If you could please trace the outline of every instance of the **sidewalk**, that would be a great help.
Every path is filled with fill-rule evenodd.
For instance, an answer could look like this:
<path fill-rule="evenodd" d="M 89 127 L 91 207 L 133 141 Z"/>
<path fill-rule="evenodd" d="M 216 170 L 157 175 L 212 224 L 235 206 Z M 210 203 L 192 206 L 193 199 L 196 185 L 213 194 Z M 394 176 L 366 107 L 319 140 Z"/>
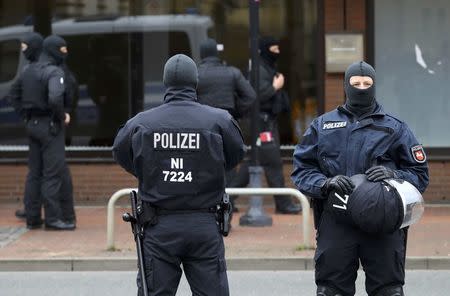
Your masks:
<path fill-rule="evenodd" d="M 106 251 L 106 206 L 95 207 L 91 206 L 76 208 L 78 224 L 76 230 L 60 232 L 40 230 L 25 230 L 23 222 L 14 216 L 14 211 L 20 206 L 16 204 L 2 204 L 0 208 L 0 228 L 3 234 L 0 238 L 0 271 L 11 270 L 33 270 L 43 268 L 54 270 L 96 270 L 104 268 L 110 270 L 134 270 L 136 265 L 135 245 L 129 225 L 121 221 L 121 215 L 130 209 L 118 207 L 115 212 L 116 221 L 115 230 L 115 251 Z M 303 241 L 300 215 L 273 215 L 273 209 L 267 209 L 273 218 L 273 226 L 260 228 L 238 226 L 240 213 L 233 218 L 231 234 L 225 239 L 226 253 L 229 269 L 313 269 L 313 250 L 303 250 L 301 246 Z M 419 223 L 410 228 L 407 253 L 407 269 L 450 269 L 450 205 L 428 206 L 422 219 Z M 315 242 L 314 231 L 311 231 L 311 240 Z M 34 267 L 27 265 L 34 262 Z"/>

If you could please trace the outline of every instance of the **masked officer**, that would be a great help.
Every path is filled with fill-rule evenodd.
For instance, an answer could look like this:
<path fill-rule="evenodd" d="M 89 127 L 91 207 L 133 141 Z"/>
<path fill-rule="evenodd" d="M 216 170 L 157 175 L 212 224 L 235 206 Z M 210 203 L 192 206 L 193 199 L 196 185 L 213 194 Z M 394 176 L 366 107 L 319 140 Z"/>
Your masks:
<path fill-rule="evenodd" d="M 181 264 L 194 295 L 229 295 L 224 254 L 224 244 L 217 228 L 215 210 L 223 196 L 225 188 L 225 171 L 231 169 L 242 160 L 244 153 L 243 139 L 236 123 L 228 112 L 197 103 L 196 90 L 198 79 L 197 67 L 193 60 L 181 53 L 170 58 L 165 64 L 163 80 L 167 88 L 162 105 L 138 114 L 127 122 L 124 127 L 120 129 L 114 142 L 113 151 L 115 160 L 126 170 L 138 178 L 139 187 L 138 196 L 142 201 L 143 212 L 141 222 L 145 223 L 143 242 L 143 251 L 147 284 L 149 295 L 175 295 L 181 275 Z M 138 295 L 142 295 L 140 280 L 138 275 Z"/>
<path fill-rule="evenodd" d="M 227 110 L 235 119 L 239 119 L 247 113 L 256 99 L 256 94 L 249 82 L 245 79 L 240 70 L 234 67 L 225 65 L 218 56 L 217 43 L 214 39 L 207 39 L 200 44 L 200 51 L 201 61 L 198 68 L 199 77 L 199 81 L 197 89 L 198 100 L 201 104 L 205 104 L 210 106 Z"/>
<path fill-rule="evenodd" d="M 63 183 L 61 187 L 60 194 L 65 197 L 62 200 L 61 206 L 63 210 L 63 221 L 67 221 L 73 223 L 75 222 L 75 216 L 73 202 L 73 188 L 71 176 L 67 166 L 66 165 Z M 22 40 L 21 45 L 22 52 L 27 61 L 31 64 L 38 62 L 40 56 L 42 51 L 43 38 L 39 33 L 31 32 L 26 35 Z M 67 113 L 74 112 L 73 105 L 74 98 L 77 94 L 78 84 L 74 75 L 67 66 L 65 62 L 60 65 L 66 75 L 64 77 L 65 81 L 64 106 Z M 31 196 L 36 196 L 36 192 L 40 192 L 40 186 L 41 172 L 35 169 L 32 161 L 28 164 L 30 168 L 26 180 L 24 198 L 24 205 L 28 202 L 25 200 Z M 21 82 L 19 78 L 14 83 L 11 90 L 12 97 L 20 97 L 21 89 Z M 26 214 L 25 209 L 20 209 L 15 212 L 16 217 L 26 219 Z M 16 99 L 12 101 L 17 110 L 21 108 L 19 100 Z M 22 117 L 26 117 L 26 115 L 22 115 Z M 31 161 L 33 158 L 29 158 Z"/>
<path fill-rule="evenodd" d="M 284 83 L 284 76 L 276 70 L 276 62 L 280 54 L 279 41 L 271 37 L 265 37 L 260 40 L 259 45 L 260 55 L 259 82 L 260 120 L 259 124 L 260 132 L 260 140 L 259 153 L 260 163 L 264 170 L 269 187 L 285 187 L 282 162 L 280 151 L 280 142 L 277 119 L 278 114 L 289 109 L 289 100 L 286 93 L 283 89 Z M 301 206 L 294 203 L 289 196 L 279 195 L 275 197 L 276 213 L 287 214 L 298 214 L 301 210 Z"/>
<path fill-rule="evenodd" d="M 237 120 L 245 116 L 248 112 L 256 100 L 256 94 L 249 82 L 245 79 L 240 70 L 234 67 L 225 65 L 218 56 L 217 43 L 214 39 L 208 39 L 200 44 L 200 51 L 201 61 L 198 68 L 199 76 L 199 81 L 197 89 L 198 100 L 201 104 L 205 104 L 214 107 L 226 110 Z M 226 187 L 240 187 L 248 185 L 246 184 L 241 184 L 239 178 L 236 174 L 236 169 L 232 169 L 226 173 Z M 233 206 L 233 210 L 237 211 L 236 207 Z"/>
<path fill-rule="evenodd" d="M 74 230 L 75 213 L 73 207 L 72 189 L 70 176 L 65 162 L 64 135 L 64 124 L 70 123 L 70 115 L 64 112 L 65 89 L 64 78 L 64 73 L 58 65 L 62 63 L 67 55 L 67 49 L 65 41 L 59 36 L 53 35 L 46 38 L 43 43 L 43 52 L 38 62 L 29 64 L 19 77 L 16 91 L 10 92 L 10 98 L 18 113 L 23 117 L 26 124 L 26 130 L 29 137 L 29 172 L 25 192 L 25 206 L 27 227 L 31 229 L 40 228 L 43 223 L 41 216 L 41 206 L 43 202 L 45 213 L 45 228 L 51 230 Z M 64 190 L 67 194 L 61 195 L 62 188 L 70 190 Z"/>
<path fill-rule="evenodd" d="M 366 274 L 366 291 L 371 296 L 402 296 L 405 276 L 404 265 L 405 261 L 407 228 L 398 229 L 385 233 L 369 233 L 340 221 L 327 206 L 327 199 L 338 195 L 342 197 L 340 206 L 346 208 L 355 186 L 354 181 L 348 177 L 358 174 L 366 174 L 369 181 L 378 182 L 393 178 L 406 181 L 422 192 L 427 188 L 429 178 L 425 152 L 406 123 L 386 113 L 375 99 L 375 70 L 368 64 L 362 61 L 351 64 L 345 72 L 344 85 L 347 100 L 344 105 L 313 120 L 294 152 L 294 169 L 291 176 L 293 181 L 300 190 L 312 198 L 317 234 L 317 247 L 315 255 L 315 279 L 317 286 L 317 295 L 326 296 L 355 295 L 355 282 L 360 260 Z"/>
<path fill-rule="evenodd" d="M 32 32 L 25 35 L 21 41 L 21 50 L 25 58 L 30 65 L 37 62 L 42 51 L 43 38 L 41 34 L 34 32 Z M 27 203 L 26 199 L 33 193 L 29 192 L 35 190 L 36 186 L 35 185 L 39 186 L 39 180 L 33 175 L 31 170 L 28 171 L 25 187 L 24 202 L 25 205 Z M 21 109 L 20 102 L 11 99 L 20 95 L 21 91 L 21 83 L 19 78 L 13 84 L 10 91 L 8 98 L 17 111 Z M 26 213 L 24 209 L 20 209 L 15 212 L 16 217 L 26 219 Z"/>

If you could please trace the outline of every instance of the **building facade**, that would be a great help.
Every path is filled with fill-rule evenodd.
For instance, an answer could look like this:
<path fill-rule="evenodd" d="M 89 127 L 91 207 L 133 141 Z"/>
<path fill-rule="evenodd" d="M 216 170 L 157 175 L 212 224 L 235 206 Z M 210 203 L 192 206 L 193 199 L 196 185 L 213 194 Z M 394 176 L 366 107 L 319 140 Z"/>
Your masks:
<path fill-rule="evenodd" d="M 13 2 L 0 0 L 0 201 L 16 201 L 22 198 L 26 166 L 26 137 L 19 119 L 2 97 L 24 63 L 19 50 L 19 37 L 27 31 L 36 30 L 46 34 L 51 31 L 61 35 L 67 40 L 69 51 L 68 65 L 74 71 L 79 83 L 79 93 L 73 108 L 73 122 L 67 131 L 68 157 L 74 179 L 75 195 L 78 201 L 96 200 L 104 201 L 117 189 L 136 185 L 136 181 L 115 165 L 112 161 L 110 146 L 118 127 L 132 115 L 162 102 L 162 68 L 166 59 L 174 53 L 182 52 L 199 61 L 198 46 L 203 38 L 212 37 L 225 47 L 220 55 L 226 62 L 239 68 L 247 75 L 249 66 L 249 6 L 247 0 L 45 0 L 18 0 Z M 285 172 L 289 175 L 292 150 L 312 119 L 344 102 L 342 67 L 331 68 L 337 60 L 345 61 L 358 55 L 374 65 L 377 71 L 377 99 L 391 112 L 408 123 L 426 149 L 430 166 L 431 184 L 425 195 L 427 202 L 448 202 L 450 195 L 450 107 L 448 95 L 450 68 L 450 38 L 445 34 L 450 25 L 450 2 L 443 0 L 422 1 L 418 0 L 260 0 L 260 36 L 270 35 L 280 39 L 282 53 L 278 63 L 279 69 L 286 77 L 286 87 L 291 101 L 291 112 L 280 117 L 280 128 L 283 153 L 286 157 Z M 240 123 L 248 135 L 248 119 Z"/>

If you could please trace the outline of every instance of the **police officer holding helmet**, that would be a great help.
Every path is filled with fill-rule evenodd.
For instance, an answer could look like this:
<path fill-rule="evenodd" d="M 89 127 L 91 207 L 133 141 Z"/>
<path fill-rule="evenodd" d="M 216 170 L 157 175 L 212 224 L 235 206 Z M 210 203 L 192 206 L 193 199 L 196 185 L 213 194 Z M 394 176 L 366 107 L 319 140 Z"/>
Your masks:
<path fill-rule="evenodd" d="M 229 113 L 223 110 L 203 105 L 197 102 L 196 88 L 198 81 L 197 68 L 193 60 L 181 53 L 170 58 L 165 64 L 163 80 L 167 88 L 163 105 L 140 113 L 131 119 L 120 129 L 114 142 L 113 152 L 115 160 L 126 170 L 137 178 L 139 185 L 138 197 L 142 202 L 142 214 L 139 222 L 144 224 L 143 249 L 146 281 L 149 295 L 175 295 L 181 275 L 181 264 L 194 295 L 229 295 L 223 241 L 216 222 L 216 210 L 223 197 L 225 189 L 225 172 L 239 163 L 244 155 L 244 144 L 239 128 Z M 140 276 L 138 273 L 138 296 L 143 294 Z"/>
<path fill-rule="evenodd" d="M 375 70 L 367 63 L 360 61 L 350 65 L 345 72 L 344 85 L 347 100 L 344 105 L 313 120 L 294 152 L 294 168 L 291 176 L 293 181 L 300 190 L 312 198 L 317 238 L 317 247 L 315 257 L 315 281 L 317 285 L 317 295 L 326 296 L 355 295 L 355 282 L 360 261 L 366 274 L 366 290 L 369 296 L 404 296 L 403 288 L 405 277 L 405 263 L 407 226 L 418 219 L 410 217 L 415 204 L 420 205 L 421 196 L 428 184 L 429 178 L 425 152 L 412 132 L 404 122 L 385 112 L 375 98 Z M 409 205 L 405 202 L 408 198 L 417 200 Z"/>
<path fill-rule="evenodd" d="M 29 137 L 29 171 L 25 192 L 25 202 L 26 222 L 29 229 L 40 228 L 43 223 L 41 216 L 41 207 L 43 202 L 45 213 L 45 228 L 51 230 L 75 230 L 75 215 L 73 203 L 71 177 L 65 161 L 64 125 L 70 124 L 70 115 L 65 112 L 65 101 L 66 91 L 63 70 L 59 67 L 64 61 L 68 54 L 66 42 L 60 36 L 52 35 L 43 40 L 43 52 L 37 63 L 30 63 L 23 71 L 9 94 L 9 98 L 16 110 L 23 118 L 26 124 L 26 130 Z"/>

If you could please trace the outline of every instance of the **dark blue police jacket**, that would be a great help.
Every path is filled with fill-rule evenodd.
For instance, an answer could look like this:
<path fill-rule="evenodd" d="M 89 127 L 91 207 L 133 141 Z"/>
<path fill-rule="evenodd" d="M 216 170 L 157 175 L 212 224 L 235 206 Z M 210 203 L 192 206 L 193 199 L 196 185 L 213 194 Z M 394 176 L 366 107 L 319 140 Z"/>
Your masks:
<path fill-rule="evenodd" d="M 322 198 L 320 189 L 327 178 L 339 175 L 351 176 L 357 174 L 362 174 L 372 166 L 381 165 L 394 169 L 398 177 L 413 184 L 420 192 L 424 192 L 429 182 L 428 169 L 425 153 L 412 132 L 404 122 L 384 112 L 382 106 L 378 105 L 374 113 L 358 119 L 342 106 L 315 119 L 305 133 L 302 140 L 296 147 L 294 153 L 292 180 L 303 193 L 314 198 Z"/>
<path fill-rule="evenodd" d="M 203 105 L 197 102 L 195 88 L 169 88 L 165 95 L 164 103 L 158 107 L 139 113 L 128 121 L 119 131 L 113 145 L 113 154 L 116 161 L 126 170 L 138 178 L 139 184 L 139 195 L 142 199 L 158 207 L 171 210 L 200 209 L 214 207 L 221 199 L 225 189 L 225 171 L 234 167 L 241 161 L 244 155 L 244 144 L 239 128 L 229 113 L 223 110 Z"/>

